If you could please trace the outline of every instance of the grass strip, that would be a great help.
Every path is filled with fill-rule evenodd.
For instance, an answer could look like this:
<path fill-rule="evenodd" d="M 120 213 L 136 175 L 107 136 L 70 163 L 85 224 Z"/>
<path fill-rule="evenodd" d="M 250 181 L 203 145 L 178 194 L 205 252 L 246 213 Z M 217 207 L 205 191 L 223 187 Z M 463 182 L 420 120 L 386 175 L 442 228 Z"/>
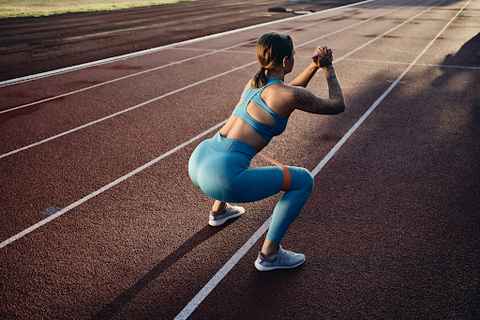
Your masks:
<path fill-rule="evenodd" d="M 194 0 L 168 0 L 156 1 L 134 0 L 53 0 L 0 0 L 0 19 L 15 17 L 36 17 L 75 12 L 88 12 L 105 11 L 120 10 L 138 7 L 145 7 L 176 3 L 184 1 L 196 1 Z"/>

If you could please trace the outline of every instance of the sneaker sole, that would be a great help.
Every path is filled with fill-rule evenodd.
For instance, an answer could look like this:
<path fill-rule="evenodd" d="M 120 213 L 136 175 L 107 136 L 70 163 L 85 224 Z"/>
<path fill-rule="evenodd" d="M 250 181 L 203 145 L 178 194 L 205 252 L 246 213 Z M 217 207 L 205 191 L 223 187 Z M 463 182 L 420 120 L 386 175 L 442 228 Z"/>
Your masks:
<path fill-rule="evenodd" d="M 212 226 L 219 226 L 223 224 L 227 221 L 231 219 L 237 218 L 238 217 L 242 215 L 244 213 L 239 213 L 232 215 L 220 220 L 209 221 L 209 225 Z"/>
<path fill-rule="evenodd" d="M 260 265 L 255 262 L 255 267 L 260 271 L 270 271 L 280 269 L 292 269 L 297 267 L 301 265 L 305 262 L 306 259 L 304 259 L 304 260 L 295 265 L 291 266 L 283 266 L 267 267 Z"/>

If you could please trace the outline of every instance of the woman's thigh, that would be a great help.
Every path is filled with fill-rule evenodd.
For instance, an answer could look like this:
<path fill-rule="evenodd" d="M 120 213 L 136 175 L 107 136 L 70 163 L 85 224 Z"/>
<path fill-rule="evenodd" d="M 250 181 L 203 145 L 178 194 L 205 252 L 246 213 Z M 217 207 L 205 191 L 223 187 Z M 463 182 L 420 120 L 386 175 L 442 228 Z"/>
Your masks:
<path fill-rule="evenodd" d="M 283 184 L 283 172 L 281 168 L 277 167 L 263 167 L 259 168 L 249 168 L 244 170 L 239 174 L 232 176 L 219 173 L 218 178 L 222 185 L 225 191 L 223 195 L 226 202 L 239 202 L 241 203 L 258 201 L 267 198 L 280 192 Z"/>

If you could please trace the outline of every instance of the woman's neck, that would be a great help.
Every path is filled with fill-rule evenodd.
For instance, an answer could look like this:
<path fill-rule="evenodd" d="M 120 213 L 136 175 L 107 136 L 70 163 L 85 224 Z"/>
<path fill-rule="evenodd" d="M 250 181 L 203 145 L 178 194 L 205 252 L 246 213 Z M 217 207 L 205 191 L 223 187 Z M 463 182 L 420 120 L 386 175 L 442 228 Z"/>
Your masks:
<path fill-rule="evenodd" d="M 285 74 L 283 70 L 267 70 L 266 74 L 267 78 L 277 78 L 284 82 Z"/>

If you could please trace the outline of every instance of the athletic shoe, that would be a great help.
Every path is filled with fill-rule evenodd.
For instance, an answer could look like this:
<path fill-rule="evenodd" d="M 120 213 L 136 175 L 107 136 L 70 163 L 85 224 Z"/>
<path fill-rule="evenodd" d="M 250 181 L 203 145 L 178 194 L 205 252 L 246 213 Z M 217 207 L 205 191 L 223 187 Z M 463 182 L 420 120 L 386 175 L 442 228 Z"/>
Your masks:
<path fill-rule="evenodd" d="M 246 210 L 242 207 L 229 205 L 227 202 L 225 210 L 220 213 L 217 213 L 210 211 L 209 221 L 209 225 L 214 226 L 219 226 L 225 223 L 227 220 L 232 219 L 238 217 L 243 214 Z"/>
<path fill-rule="evenodd" d="M 270 260 L 266 259 L 264 255 L 260 251 L 256 261 L 255 262 L 255 267 L 260 271 L 268 271 L 278 269 L 289 269 L 297 267 L 304 263 L 305 259 L 305 255 L 303 254 L 295 253 L 291 251 L 285 250 L 279 245 L 278 255 L 274 258 Z"/>

